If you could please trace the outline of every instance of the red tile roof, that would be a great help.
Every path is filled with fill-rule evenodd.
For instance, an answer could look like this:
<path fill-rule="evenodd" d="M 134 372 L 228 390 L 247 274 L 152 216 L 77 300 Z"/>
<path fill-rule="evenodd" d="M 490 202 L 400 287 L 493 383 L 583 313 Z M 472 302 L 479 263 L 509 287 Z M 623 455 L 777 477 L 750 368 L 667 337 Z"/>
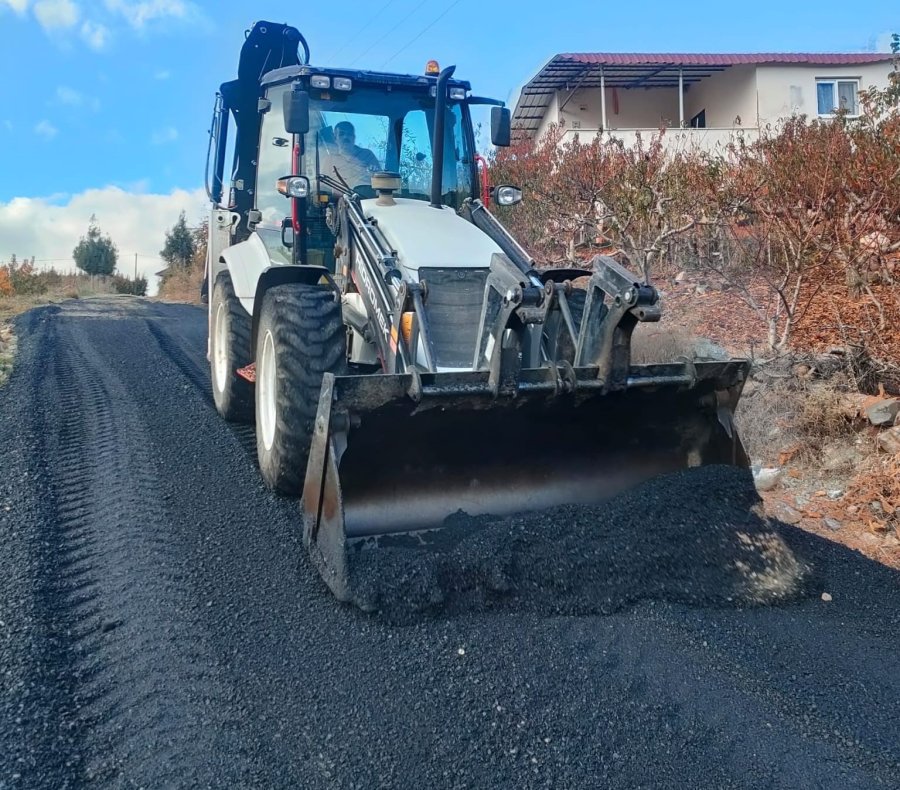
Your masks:
<path fill-rule="evenodd" d="M 889 53 L 754 53 L 710 54 L 635 53 L 563 53 L 555 57 L 584 64 L 607 65 L 660 65 L 667 64 L 687 66 L 722 66 L 756 64 L 787 64 L 842 65 L 875 63 L 889 61 L 893 56 Z"/>

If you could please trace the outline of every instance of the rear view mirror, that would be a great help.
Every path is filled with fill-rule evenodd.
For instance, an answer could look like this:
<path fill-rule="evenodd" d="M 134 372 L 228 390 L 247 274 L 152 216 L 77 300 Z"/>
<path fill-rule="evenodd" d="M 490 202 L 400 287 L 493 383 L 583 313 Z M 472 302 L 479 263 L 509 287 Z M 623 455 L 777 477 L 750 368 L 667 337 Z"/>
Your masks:
<path fill-rule="evenodd" d="M 302 135 L 308 132 L 310 127 L 309 106 L 309 96 L 306 92 L 296 89 L 285 92 L 283 101 L 285 130 L 289 133 Z"/>
<path fill-rule="evenodd" d="M 508 147 L 511 142 L 511 114 L 509 108 L 495 106 L 491 108 L 491 140 L 493 145 L 500 147 Z"/>

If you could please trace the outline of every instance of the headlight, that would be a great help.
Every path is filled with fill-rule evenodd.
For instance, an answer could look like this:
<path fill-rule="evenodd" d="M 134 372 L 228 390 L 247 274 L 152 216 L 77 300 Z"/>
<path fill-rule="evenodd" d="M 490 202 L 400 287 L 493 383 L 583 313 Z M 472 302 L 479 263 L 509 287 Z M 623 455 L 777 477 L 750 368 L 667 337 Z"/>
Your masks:
<path fill-rule="evenodd" d="M 331 85 L 331 81 L 330 77 L 323 75 L 315 75 L 310 78 L 310 86 L 317 89 L 328 89 Z"/>
<path fill-rule="evenodd" d="M 493 193 L 494 201 L 501 206 L 510 206 L 518 203 L 523 199 L 522 191 L 517 187 L 509 185 L 502 185 L 494 188 Z"/>
<path fill-rule="evenodd" d="M 461 87 L 451 87 L 449 90 L 449 95 L 450 99 L 457 100 L 464 100 L 466 97 L 466 90 Z"/>
<path fill-rule="evenodd" d="M 335 77 L 333 81 L 333 86 L 335 90 L 346 91 L 350 91 L 352 87 L 352 80 L 348 78 L 342 77 Z"/>
<path fill-rule="evenodd" d="M 278 179 L 277 184 L 277 189 L 280 194 L 292 198 L 305 198 L 309 195 L 310 189 L 309 180 L 304 176 L 286 176 Z"/>

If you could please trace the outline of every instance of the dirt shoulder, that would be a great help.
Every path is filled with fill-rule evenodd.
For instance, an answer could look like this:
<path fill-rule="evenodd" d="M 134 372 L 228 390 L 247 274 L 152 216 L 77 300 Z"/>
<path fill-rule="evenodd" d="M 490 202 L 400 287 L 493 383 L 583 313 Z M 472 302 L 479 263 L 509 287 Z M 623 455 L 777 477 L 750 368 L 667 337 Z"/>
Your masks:
<path fill-rule="evenodd" d="M 842 544 L 888 566 L 900 569 L 900 396 L 892 393 L 894 377 L 884 375 L 885 365 L 874 363 L 860 347 L 830 344 L 825 319 L 811 318 L 800 327 L 791 350 L 776 357 L 766 350 L 766 325 L 734 291 L 682 273 L 678 278 L 659 284 L 663 294 L 663 322 L 654 330 L 665 335 L 709 339 L 736 355 L 748 357 L 755 363 L 736 414 L 738 426 L 759 478 L 769 476 L 761 491 L 770 515 L 814 534 Z"/>
<path fill-rule="evenodd" d="M 64 299 L 46 295 L 28 295 L 26 296 L 0 296 L 0 387 L 7 381 L 11 373 L 15 356 L 17 343 L 12 320 L 18 315 L 39 306 L 61 302 Z"/>

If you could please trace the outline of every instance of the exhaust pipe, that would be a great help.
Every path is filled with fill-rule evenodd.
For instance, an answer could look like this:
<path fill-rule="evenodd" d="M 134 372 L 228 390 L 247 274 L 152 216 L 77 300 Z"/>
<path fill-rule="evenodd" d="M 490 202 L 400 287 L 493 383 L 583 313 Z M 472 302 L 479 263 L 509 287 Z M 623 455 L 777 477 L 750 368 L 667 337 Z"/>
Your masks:
<path fill-rule="evenodd" d="M 436 93 L 434 125 L 432 150 L 433 154 L 433 168 L 431 190 L 431 207 L 442 208 L 442 183 L 444 152 L 445 122 L 447 99 L 447 83 L 455 71 L 455 66 L 449 66 L 440 72 L 437 82 Z"/>

